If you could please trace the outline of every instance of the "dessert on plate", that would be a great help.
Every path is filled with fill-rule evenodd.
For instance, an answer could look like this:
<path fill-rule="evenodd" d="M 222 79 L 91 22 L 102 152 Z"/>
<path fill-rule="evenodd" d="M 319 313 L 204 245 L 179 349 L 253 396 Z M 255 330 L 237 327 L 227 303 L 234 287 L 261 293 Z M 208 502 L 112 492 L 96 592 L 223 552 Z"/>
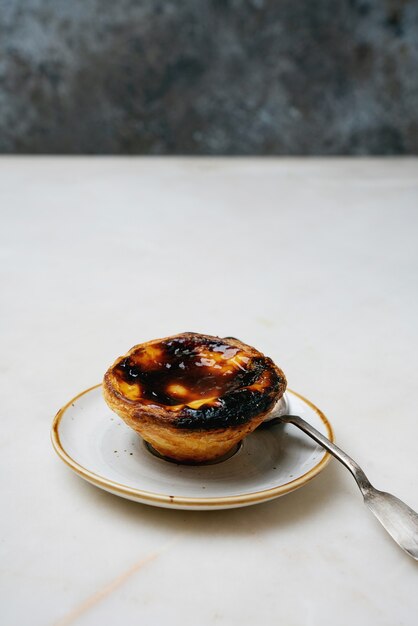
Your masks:
<path fill-rule="evenodd" d="M 221 338 L 197 333 L 189 332 L 154 340 L 134 346 L 127 354 L 118 358 L 105 374 L 103 382 L 104 398 L 110 408 L 117 414 L 160 454 L 178 462 L 198 463 L 214 461 L 230 453 L 244 437 L 253 431 L 264 419 L 282 397 L 286 387 L 286 378 L 281 369 L 270 359 L 254 348 L 232 337 Z"/>

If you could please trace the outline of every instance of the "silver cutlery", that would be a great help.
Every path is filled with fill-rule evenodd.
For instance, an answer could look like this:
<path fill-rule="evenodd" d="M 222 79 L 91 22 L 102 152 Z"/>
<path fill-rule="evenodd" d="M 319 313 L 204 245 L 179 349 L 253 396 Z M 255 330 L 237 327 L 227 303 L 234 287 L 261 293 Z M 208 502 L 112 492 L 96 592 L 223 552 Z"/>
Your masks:
<path fill-rule="evenodd" d="M 299 416 L 289 415 L 278 415 L 261 425 L 265 427 L 280 422 L 292 424 L 308 435 L 329 452 L 349 470 L 355 479 L 366 504 L 387 531 L 403 550 L 418 561 L 418 514 L 395 496 L 377 489 L 371 484 L 361 467 L 348 455 L 311 425 Z"/>

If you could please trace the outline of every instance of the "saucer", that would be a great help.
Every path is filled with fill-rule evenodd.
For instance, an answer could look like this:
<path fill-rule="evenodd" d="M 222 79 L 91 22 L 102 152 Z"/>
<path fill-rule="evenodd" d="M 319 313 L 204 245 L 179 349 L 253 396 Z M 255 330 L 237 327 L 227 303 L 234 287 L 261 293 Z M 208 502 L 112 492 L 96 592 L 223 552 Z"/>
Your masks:
<path fill-rule="evenodd" d="M 61 459 L 80 476 L 94 485 L 119 496 L 142 503 L 167 508 L 205 510 L 234 508 L 260 503 L 288 493 L 304 485 L 317 475 L 329 461 L 329 454 L 303 433 L 290 424 L 277 424 L 255 431 L 244 439 L 236 451 L 223 461 L 207 465 L 190 466 L 171 462 L 153 453 L 149 446 L 110 409 L 103 399 L 101 385 L 97 385 L 79 394 L 58 411 L 53 423 L 51 435 L 54 448 Z M 332 441 L 333 435 L 331 426 L 322 412 L 309 401 L 294 391 L 287 390 L 285 395 L 289 414 L 301 416 Z"/>

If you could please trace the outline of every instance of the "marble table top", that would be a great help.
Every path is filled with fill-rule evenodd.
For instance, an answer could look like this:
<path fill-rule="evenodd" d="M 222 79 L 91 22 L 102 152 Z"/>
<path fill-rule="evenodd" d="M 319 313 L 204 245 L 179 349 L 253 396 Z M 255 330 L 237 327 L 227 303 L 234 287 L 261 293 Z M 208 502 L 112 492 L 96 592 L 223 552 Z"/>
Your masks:
<path fill-rule="evenodd" d="M 418 508 L 418 422 L 416 409 L 418 334 L 418 159 L 378 159 L 32 158 L 0 158 L 1 256 L 1 305 L 0 313 L 2 426 L 1 431 L 1 622 L 8 626 L 203 625 L 297 625 L 416 626 L 418 611 L 418 565 L 395 545 L 364 505 L 351 475 L 334 460 L 308 486 L 274 501 L 241 509 L 205 512 L 165 510 L 127 501 L 95 488 L 71 472 L 53 452 L 49 431 L 55 411 L 78 392 L 97 383 L 114 358 L 139 342 L 187 330 L 239 337 L 272 357 L 285 370 L 290 386 L 322 408 L 334 427 L 337 442 L 363 466 L 373 483 Z"/>

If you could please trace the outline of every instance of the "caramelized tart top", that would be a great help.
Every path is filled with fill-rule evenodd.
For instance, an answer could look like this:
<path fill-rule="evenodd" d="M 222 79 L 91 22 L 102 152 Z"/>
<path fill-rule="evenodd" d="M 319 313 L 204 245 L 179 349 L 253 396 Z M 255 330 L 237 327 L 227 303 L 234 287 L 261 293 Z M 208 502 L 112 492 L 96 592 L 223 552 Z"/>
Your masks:
<path fill-rule="evenodd" d="M 194 333 L 184 333 L 175 336 L 155 340 L 133 347 L 125 356 L 118 358 L 105 374 L 104 382 L 106 394 L 111 394 L 117 405 L 124 405 L 131 416 L 139 419 L 149 417 L 169 423 L 174 427 L 188 429 L 212 429 L 241 425 L 260 414 L 265 414 L 284 393 L 286 386 L 285 376 L 272 360 L 253 348 L 232 337 L 222 338 Z"/>

